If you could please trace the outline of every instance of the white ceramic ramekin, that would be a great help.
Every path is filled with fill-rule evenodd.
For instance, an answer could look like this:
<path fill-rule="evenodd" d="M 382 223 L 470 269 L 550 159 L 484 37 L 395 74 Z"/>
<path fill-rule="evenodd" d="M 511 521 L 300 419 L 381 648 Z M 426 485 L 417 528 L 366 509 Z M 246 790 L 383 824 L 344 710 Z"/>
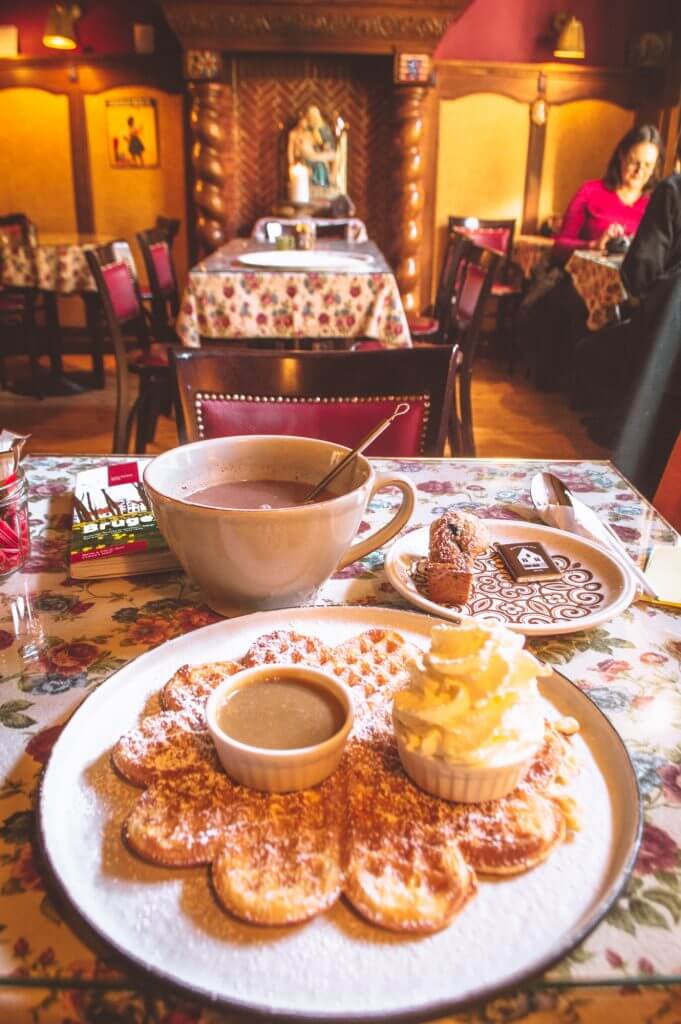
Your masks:
<path fill-rule="evenodd" d="M 399 756 L 406 773 L 420 788 L 433 795 L 449 801 L 467 803 L 477 803 L 498 799 L 509 794 L 520 782 L 532 763 L 532 756 L 497 767 L 488 767 L 450 763 L 439 757 L 425 755 L 417 751 L 408 751 L 399 726 L 395 721 L 395 731 Z"/>
<path fill-rule="evenodd" d="M 354 717 L 353 701 L 349 688 L 334 676 L 319 669 L 299 665 L 272 663 L 246 669 L 228 678 L 213 691 L 206 705 L 207 724 L 223 767 L 232 778 L 248 787 L 269 792 L 282 792 L 305 789 L 317 785 L 332 773 L 339 764 Z M 251 746 L 234 739 L 222 730 L 218 723 L 218 715 L 228 693 L 248 685 L 267 685 L 263 681 L 274 676 L 303 680 L 323 687 L 337 697 L 345 710 L 345 720 L 339 731 L 322 743 L 302 748 L 281 750 Z"/>

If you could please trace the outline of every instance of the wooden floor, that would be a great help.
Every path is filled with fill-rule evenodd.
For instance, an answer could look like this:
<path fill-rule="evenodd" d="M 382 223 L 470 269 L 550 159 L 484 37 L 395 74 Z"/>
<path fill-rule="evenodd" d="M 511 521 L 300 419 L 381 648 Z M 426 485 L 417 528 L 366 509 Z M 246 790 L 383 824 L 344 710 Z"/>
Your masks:
<path fill-rule="evenodd" d="M 477 448 L 479 457 L 586 458 L 607 458 L 609 453 L 589 440 L 577 416 L 569 409 L 561 396 L 556 394 L 538 394 L 517 375 L 511 381 L 498 362 L 483 359 L 476 366 L 473 391 L 473 403 Z M 107 385 L 105 391 L 91 391 L 69 397 L 38 400 L 17 395 L 7 391 L 0 392 L 1 414 L 0 425 L 16 432 L 32 434 L 27 450 L 34 453 L 97 454 L 110 452 L 115 392 L 113 370 L 113 357 L 106 357 Z M 174 423 L 162 418 L 150 453 L 156 453 L 178 444 Z M 6 360 L 6 373 L 10 381 L 27 373 L 26 363 L 19 358 Z M 65 370 L 89 370 L 89 361 L 85 356 L 70 355 L 65 357 Z"/>

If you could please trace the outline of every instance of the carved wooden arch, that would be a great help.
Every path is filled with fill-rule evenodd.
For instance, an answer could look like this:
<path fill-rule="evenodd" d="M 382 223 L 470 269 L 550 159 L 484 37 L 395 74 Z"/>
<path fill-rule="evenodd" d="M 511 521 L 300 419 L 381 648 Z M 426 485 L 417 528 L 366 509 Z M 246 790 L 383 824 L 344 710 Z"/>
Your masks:
<path fill-rule="evenodd" d="M 354 111 L 366 128 L 367 117 L 377 124 L 378 106 L 388 120 L 386 132 L 381 126 L 381 145 L 373 148 L 373 176 L 364 167 L 354 183 L 361 195 L 348 188 L 358 207 L 358 215 L 373 218 L 370 231 L 396 265 L 401 293 L 407 310 L 419 307 L 421 300 L 424 177 L 429 110 L 425 85 L 392 85 L 392 59 L 396 51 L 431 55 L 451 21 L 460 16 L 473 0 L 376 0 L 363 5 L 352 0 L 161 0 L 166 18 L 182 44 L 191 85 L 195 220 L 201 250 L 208 251 L 244 227 L 242 213 L 247 207 L 251 220 L 272 212 L 271 201 L 277 199 L 256 183 L 261 209 L 256 209 L 251 197 L 244 198 L 243 147 L 253 156 L 243 121 L 247 115 L 259 121 L 263 90 L 249 94 L 239 74 L 250 54 L 254 54 L 265 69 L 269 55 L 306 54 L 319 65 L 321 78 L 327 85 L 334 73 L 329 62 L 338 56 L 391 58 L 380 63 L 383 79 L 371 99 L 354 97 Z M 270 117 L 280 116 L 282 87 L 273 82 Z M 287 95 L 293 104 L 303 89 L 304 82 L 292 83 Z M 340 76 L 336 91 L 347 96 L 347 80 Z M 259 130 L 267 135 L 268 129 L 261 118 Z M 367 137 L 351 133 L 350 140 Z M 380 191 L 376 190 L 375 177 L 380 178 Z"/>

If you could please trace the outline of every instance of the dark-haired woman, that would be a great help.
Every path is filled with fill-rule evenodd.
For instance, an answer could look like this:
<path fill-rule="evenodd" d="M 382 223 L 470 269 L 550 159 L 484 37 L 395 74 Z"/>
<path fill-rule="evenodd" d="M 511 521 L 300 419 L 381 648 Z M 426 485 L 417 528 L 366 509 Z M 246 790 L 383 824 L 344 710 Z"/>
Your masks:
<path fill-rule="evenodd" d="M 554 244 L 553 260 L 556 265 L 563 265 L 575 249 L 603 249 L 610 238 L 635 235 L 648 203 L 649 194 L 658 182 L 663 156 L 662 143 L 657 129 L 651 125 L 643 125 L 632 129 L 620 140 L 611 157 L 604 178 L 585 182 L 571 200 Z M 531 292 L 521 308 L 519 344 L 535 384 L 541 390 L 554 390 L 573 376 L 572 357 L 575 344 L 586 332 L 587 311 L 568 274 L 555 269 L 550 273 L 543 292 L 535 303 Z"/>
<path fill-rule="evenodd" d="M 658 181 L 663 155 L 662 143 L 657 129 L 651 125 L 643 125 L 632 129 L 621 139 L 611 157 L 604 178 L 585 182 L 570 201 L 554 245 L 554 259 L 563 263 L 576 248 L 603 249 L 610 239 L 623 236 L 634 236 L 648 204 L 649 196 Z"/>

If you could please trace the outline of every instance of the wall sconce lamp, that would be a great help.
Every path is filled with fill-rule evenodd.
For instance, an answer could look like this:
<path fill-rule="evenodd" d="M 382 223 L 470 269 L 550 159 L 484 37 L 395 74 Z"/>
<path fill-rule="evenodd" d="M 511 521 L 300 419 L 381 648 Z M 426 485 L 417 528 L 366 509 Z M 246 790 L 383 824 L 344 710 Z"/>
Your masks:
<path fill-rule="evenodd" d="M 66 2 L 57 2 L 50 7 L 42 40 L 43 45 L 49 48 L 64 50 L 74 49 L 77 45 L 75 22 L 80 18 L 82 12 L 78 5 Z"/>
<path fill-rule="evenodd" d="M 562 12 L 555 15 L 553 22 L 553 29 L 557 36 L 556 43 L 553 53 L 555 57 L 570 59 L 585 59 L 585 36 L 583 22 L 567 12 Z"/>

